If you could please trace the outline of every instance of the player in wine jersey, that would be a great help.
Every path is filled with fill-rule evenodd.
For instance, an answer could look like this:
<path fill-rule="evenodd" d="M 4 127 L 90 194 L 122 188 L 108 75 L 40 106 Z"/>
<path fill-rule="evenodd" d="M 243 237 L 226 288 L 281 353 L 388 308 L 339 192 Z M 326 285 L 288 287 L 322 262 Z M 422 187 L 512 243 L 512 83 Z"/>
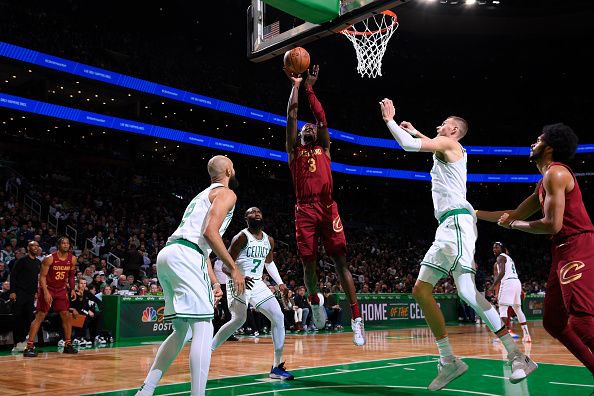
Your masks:
<path fill-rule="evenodd" d="M 454 356 L 447 334 L 444 317 L 432 294 L 435 284 L 442 278 L 451 274 L 454 279 L 460 298 L 475 310 L 487 325 L 500 339 L 508 353 L 508 358 L 512 367 L 512 373 L 509 378 L 511 383 L 516 383 L 524 379 L 538 367 L 529 357 L 521 353 L 503 324 L 496 310 L 476 288 L 475 279 L 476 266 L 474 262 L 475 244 L 477 237 L 476 221 L 474 209 L 466 199 L 467 161 L 466 151 L 458 141 L 466 135 L 468 128 L 467 122 L 460 117 L 450 116 L 437 128 L 437 137 L 429 138 L 418 131 L 408 122 L 404 121 L 399 125 L 394 121 L 395 109 L 392 101 L 386 98 L 380 102 L 382 116 L 394 138 L 406 152 L 434 152 L 431 173 L 434 214 L 439 224 L 434 241 L 422 261 L 418 277 L 413 289 L 413 295 L 423 310 L 427 322 L 435 337 L 439 352 L 438 375 L 429 386 L 429 390 L 439 390 L 467 371 L 468 367 L 463 361 Z"/>
<path fill-rule="evenodd" d="M 522 285 L 519 279 L 514 260 L 509 256 L 509 252 L 501 242 L 495 242 L 492 247 L 493 253 L 496 258 L 494 278 L 493 284 L 491 290 L 499 287 L 497 301 L 498 299 L 500 317 L 513 338 L 520 338 L 517 334 L 513 333 L 511 325 L 511 321 L 508 315 L 510 306 L 516 314 L 522 329 L 523 335 L 522 342 L 531 342 L 531 338 L 529 332 L 525 314 L 523 312 L 521 306 Z"/>
<path fill-rule="evenodd" d="M 194 197 L 187 207 L 178 227 L 169 238 L 165 247 L 157 255 L 157 269 L 159 281 L 163 287 L 165 301 L 164 318 L 172 321 L 173 331 L 161 345 L 158 350 L 153 364 L 142 386 L 136 395 L 151 396 L 160 380 L 183 347 L 186 341 L 192 338 L 190 350 L 191 395 L 204 395 L 209 371 L 213 330 L 212 321 L 214 314 L 214 299 L 223 296 L 208 257 L 213 250 L 230 270 L 236 288 L 242 293 L 244 288 L 244 279 L 225 247 L 222 237 L 232 218 L 237 196 L 231 189 L 236 183 L 235 174 L 232 161 L 225 156 L 215 156 L 209 160 L 207 168 L 211 181 L 211 185 Z"/>
<path fill-rule="evenodd" d="M 35 350 L 34 341 L 41 325 L 50 309 L 53 308 L 54 312 L 58 312 L 62 322 L 65 344 L 63 352 L 69 354 L 75 354 L 79 352 L 72 346 L 71 337 L 72 331 L 69 294 L 73 300 L 76 296 L 74 285 L 74 279 L 76 263 L 76 258 L 70 251 L 70 240 L 66 237 L 61 237 L 57 243 L 57 251 L 45 257 L 42 261 L 39 280 L 39 286 L 37 304 L 37 312 L 29 330 L 29 336 L 26 347 L 22 354 L 26 357 L 36 357 L 39 353 Z"/>
<path fill-rule="evenodd" d="M 514 210 L 496 211 L 477 211 L 478 219 L 494 222 L 505 228 L 536 234 L 550 235 L 552 243 L 552 261 L 545 295 L 543 325 L 550 334 L 556 338 L 594 374 L 594 281 L 594 227 L 585 208 L 577 179 L 571 169 L 564 163 L 572 158 L 577 149 L 578 138 L 571 128 L 560 123 L 544 126 L 542 133 L 531 147 L 530 158 L 543 176 L 533 193 Z M 533 221 L 524 221 L 538 211 L 542 212 L 543 217 Z"/>
<path fill-rule="evenodd" d="M 264 268 L 279 287 L 280 291 L 284 293 L 287 289 L 273 260 L 274 239 L 263 231 L 263 218 L 261 210 L 255 206 L 246 210 L 245 217 L 248 227 L 239 232 L 233 239 L 229 248 L 229 252 L 243 276 L 246 277 L 246 289 L 244 293 L 237 292 L 232 280 L 228 281 L 227 285 L 229 309 L 231 313 L 230 321 L 223 325 L 214 338 L 212 344 L 213 351 L 229 338 L 246 321 L 248 304 L 252 305 L 255 309 L 262 313 L 270 320 L 274 352 L 274 360 L 269 377 L 273 379 L 293 380 L 294 376 L 290 372 L 286 371 L 282 359 L 285 338 L 284 315 L 278 302 L 268 287 L 262 280 L 262 276 Z"/>
<path fill-rule="evenodd" d="M 287 110 L 286 149 L 297 201 L 295 207 L 296 236 L 299 254 L 303 262 L 305 285 L 308 291 L 314 324 L 319 329 L 324 329 L 326 322 L 326 312 L 318 297 L 317 266 L 316 260 L 318 237 L 321 237 L 326 252 L 334 261 L 337 273 L 351 308 L 353 336 L 354 345 L 361 346 L 365 344 L 364 326 L 358 304 L 354 282 L 346 261 L 346 239 L 336 203 L 332 198 L 333 184 L 331 169 L 330 140 L 328 128 L 324 111 L 314 92 L 313 87 L 318 77 L 319 68 L 316 64 L 308 75 L 305 82 L 305 91 L 311 109 L 316 119 L 316 124 L 306 123 L 299 132 L 297 126 L 298 102 L 298 94 L 302 79 L 300 75 L 293 75 L 286 70 L 287 75 L 292 82 L 292 88 Z"/>

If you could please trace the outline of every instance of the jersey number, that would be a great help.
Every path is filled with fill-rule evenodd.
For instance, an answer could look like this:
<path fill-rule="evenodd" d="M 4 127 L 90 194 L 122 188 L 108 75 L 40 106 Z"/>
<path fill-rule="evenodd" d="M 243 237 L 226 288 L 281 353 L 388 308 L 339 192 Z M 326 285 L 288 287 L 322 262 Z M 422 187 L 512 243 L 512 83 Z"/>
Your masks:
<path fill-rule="evenodd" d="M 511 267 L 512 269 L 512 271 L 515 275 L 516 273 L 515 265 L 513 263 Z"/>
<path fill-rule="evenodd" d="M 251 271 L 252 273 L 256 273 L 257 272 L 257 268 L 261 265 L 262 261 L 261 259 L 253 259 L 253 264 L 255 264 L 255 266 Z"/>
<path fill-rule="evenodd" d="M 183 216 L 183 218 L 178 228 L 183 226 L 185 224 L 185 220 L 190 216 L 194 209 L 196 204 L 196 202 L 192 202 L 187 208 Z"/>
<path fill-rule="evenodd" d="M 59 271 L 61 272 L 56 272 L 55 279 L 56 280 L 61 280 L 65 279 L 65 272 L 63 271 Z"/>

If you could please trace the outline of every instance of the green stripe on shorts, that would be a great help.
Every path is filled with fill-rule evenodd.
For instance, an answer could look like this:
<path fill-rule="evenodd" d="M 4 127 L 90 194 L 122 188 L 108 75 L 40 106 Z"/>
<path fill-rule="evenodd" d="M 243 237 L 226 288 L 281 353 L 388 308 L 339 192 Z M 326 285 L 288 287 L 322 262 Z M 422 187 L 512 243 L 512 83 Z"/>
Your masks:
<path fill-rule="evenodd" d="M 454 271 L 459 262 L 460 259 L 462 255 L 462 240 L 460 228 L 458 220 L 458 215 L 454 215 L 454 223 L 456 231 L 457 245 L 457 251 L 458 249 L 457 255 L 454 261 L 454 263 L 450 271 Z"/>
<path fill-rule="evenodd" d="M 275 297 L 273 296 L 275 295 L 272 295 L 270 296 L 265 299 L 261 301 L 257 304 L 255 306 L 256 310 L 259 307 L 265 302 Z"/>
<path fill-rule="evenodd" d="M 421 264 L 435 269 L 445 274 L 446 276 L 450 274 L 447 271 L 436 264 L 431 263 L 423 261 L 422 260 Z"/>

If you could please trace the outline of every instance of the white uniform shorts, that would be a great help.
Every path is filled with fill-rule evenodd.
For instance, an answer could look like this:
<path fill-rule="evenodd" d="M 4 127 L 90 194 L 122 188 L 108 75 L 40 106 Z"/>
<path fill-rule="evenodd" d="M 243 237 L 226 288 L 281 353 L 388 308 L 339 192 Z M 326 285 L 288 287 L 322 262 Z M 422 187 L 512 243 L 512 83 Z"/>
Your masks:
<path fill-rule="evenodd" d="M 157 271 L 159 280 L 163 288 L 165 301 L 164 320 L 170 320 L 176 318 L 184 318 L 200 320 L 211 320 L 214 315 L 213 301 L 214 297 L 208 276 L 205 257 L 196 250 L 181 244 L 175 243 L 164 247 L 157 255 Z"/>
<path fill-rule="evenodd" d="M 451 273 L 454 276 L 459 273 L 476 273 L 476 266 L 474 261 L 475 245 L 477 237 L 477 231 L 475 218 L 469 214 L 463 213 L 449 216 L 439 225 L 436 232 L 434 241 L 421 262 L 421 269 L 419 273 L 418 279 L 425 282 L 435 285 L 440 279 L 447 276 Z"/>
<path fill-rule="evenodd" d="M 230 279 L 227 283 L 228 298 L 227 299 L 229 308 L 238 303 L 246 306 L 250 303 L 257 310 L 264 302 L 275 298 L 273 294 L 265 283 L 260 279 L 254 280 L 254 284 L 250 291 L 246 289 L 244 293 L 240 295 L 236 294 L 232 280 Z"/>
<path fill-rule="evenodd" d="M 504 305 L 508 306 L 517 305 L 521 305 L 521 299 L 522 287 L 521 282 L 517 279 L 509 279 L 501 281 L 500 286 L 498 300 L 499 305 Z"/>

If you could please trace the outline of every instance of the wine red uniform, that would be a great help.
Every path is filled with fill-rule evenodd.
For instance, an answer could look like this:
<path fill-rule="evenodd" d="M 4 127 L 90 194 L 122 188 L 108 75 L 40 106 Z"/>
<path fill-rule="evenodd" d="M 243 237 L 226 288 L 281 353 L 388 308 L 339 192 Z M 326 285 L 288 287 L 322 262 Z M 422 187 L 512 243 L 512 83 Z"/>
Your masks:
<path fill-rule="evenodd" d="M 547 300 L 555 304 L 563 304 L 568 313 L 594 315 L 594 228 L 583 203 L 581 191 L 575 176 L 569 167 L 561 163 L 554 162 L 550 165 L 561 165 L 568 169 L 573 176 L 575 185 L 572 191 L 565 195 L 565 205 L 562 229 L 552 237 L 552 265 L 547 284 L 547 291 L 545 299 L 545 305 Z M 539 201 L 543 207 L 546 193 L 542 181 L 538 187 Z"/>
<path fill-rule="evenodd" d="M 565 194 L 565 204 L 562 229 L 552 237 L 552 263 L 547 283 L 543 325 L 548 332 L 561 341 L 594 375 L 594 333 L 592 329 L 594 325 L 594 227 L 584 206 L 581 192 L 576 177 L 568 166 L 554 161 L 551 165 L 562 165 L 570 171 L 574 180 L 574 187 L 572 191 Z M 543 210 L 546 192 L 542 183 L 538 186 L 539 201 Z"/>
<path fill-rule="evenodd" d="M 317 252 L 318 245 L 317 237 L 321 234 L 324 247 L 329 256 L 339 256 L 346 255 L 346 240 L 337 205 L 332 198 L 333 183 L 331 171 L 331 162 L 323 147 L 313 144 L 304 146 L 298 144 L 293 151 L 294 158 L 289 164 L 292 176 L 297 202 L 295 206 L 295 213 L 296 235 L 299 253 L 304 260 L 315 259 Z"/>
<path fill-rule="evenodd" d="M 52 254 L 53 261 L 48 271 L 46 278 L 47 286 L 48 290 L 52 297 L 52 302 L 51 307 L 45 300 L 43 289 L 39 288 L 38 292 L 37 309 L 42 312 L 48 312 L 52 306 L 55 313 L 69 310 L 69 300 L 67 286 L 69 284 L 72 291 L 74 288 L 74 272 L 75 268 L 72 264 L 72 254 L 69 252 L 65 260 L 60 260 L 57 251 Z"/>

